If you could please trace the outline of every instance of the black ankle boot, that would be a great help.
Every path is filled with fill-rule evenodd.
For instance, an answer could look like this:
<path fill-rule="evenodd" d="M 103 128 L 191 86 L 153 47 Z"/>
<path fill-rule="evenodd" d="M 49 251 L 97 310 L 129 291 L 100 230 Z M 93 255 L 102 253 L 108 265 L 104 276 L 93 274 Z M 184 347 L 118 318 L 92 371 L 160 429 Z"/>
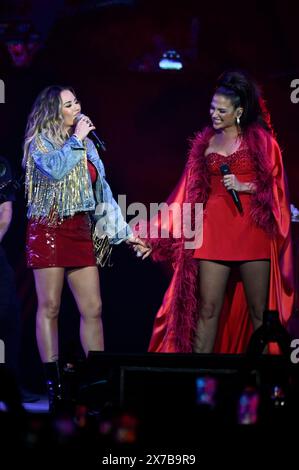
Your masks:
<path fill-rule="evenodd" d="M 53 414 L 57 412 L 61 409 L 63 401 L 62 388 L 61 377 L 60 375 L 59 364 L 56 360 L 56 362 L 52 362 L 44 363 L 44 367 L 46 379 L 47 388 L 49 401 L 49 412 Z"/>

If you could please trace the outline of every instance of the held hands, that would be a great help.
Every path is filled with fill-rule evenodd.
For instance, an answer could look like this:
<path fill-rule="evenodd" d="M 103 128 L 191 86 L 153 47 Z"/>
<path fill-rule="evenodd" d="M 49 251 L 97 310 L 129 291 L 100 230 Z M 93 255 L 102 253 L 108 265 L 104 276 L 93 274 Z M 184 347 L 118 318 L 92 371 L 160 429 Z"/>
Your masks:
<path fill-rule="evenodd" d="M 222 181 L 224 185 L 227 190 L 234 190 L 238 192 L 246 190 L 245 189 L 243 183 L 240 182 L 234 174 L 227 174 L 229 175 L 224 175 Z"/>
<path fill-rule="evenodd" d="M 136 256 L 142 258 L 143 261 L 145 259 L 151 254 L 152 250 L 151 246 L 147 243 L 146 243 L 138 237 L 131 236 L 126 242 L 126 243 L 130 244 L 133 249 L 136 253 Z"/>
<path fill-rule="evenodd" d="M 78 121 L 75 127 L 74 133 L 79 139 L 83 141 L 86 138 L 90 131 L 95 130 L 95 127 L 89 118 L 88 116 L 82 115 Z"/>

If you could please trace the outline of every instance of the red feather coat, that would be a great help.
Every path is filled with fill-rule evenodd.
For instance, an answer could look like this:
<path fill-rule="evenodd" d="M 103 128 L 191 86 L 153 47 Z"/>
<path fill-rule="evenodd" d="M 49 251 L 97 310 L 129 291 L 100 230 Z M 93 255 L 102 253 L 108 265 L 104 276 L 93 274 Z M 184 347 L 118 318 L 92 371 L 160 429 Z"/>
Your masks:
<path fill-rule="evenodd" d="M 268 309 L 278 310 L 282 324 L 286 325 L 292 311 L 294 290 L 293 285 L 292 257 L 290 231 L 290 215 L 286 184 L 280 149 L 277 143 L 270 134 L 256 124 L 247 130 L 244 137 L 254 160 L 256 176 L 256 192 L 252 195 L 251 212 L 253 223 L 267 231 L 271 237 L 271 265 Z M 197 293 L 198 283 L 198 261 L 193 258 L 193 250 L 184 248 L 184 239 L 172 236 L 170 226 L 170 238 L 147 238 L 153 247 L 153 258 L 157 261 L 171 261 L 174 269 L 172 279 L 164 297 L 163 302 L 156 316 L 149 348 L 150 352 L 192 352 L 194 332 L 198 319 L 200 306 Z M 245 350 L 252 332 L 252 327 L 241 279 L 234 279 L 228 287 L 220 319 L 214 352 L 241 353 Z M 210 178 L 204 153 L 214 132 L 210 127 L 194 137 L 185 170 L 177 187 L 167 201 L 168 205 L 175 202 L 180 204 L 202 202 L 204 208 L 209 196 Z M 155 224 L 160 231 L 163 224 L 158 216 L 151 224 Z"/>

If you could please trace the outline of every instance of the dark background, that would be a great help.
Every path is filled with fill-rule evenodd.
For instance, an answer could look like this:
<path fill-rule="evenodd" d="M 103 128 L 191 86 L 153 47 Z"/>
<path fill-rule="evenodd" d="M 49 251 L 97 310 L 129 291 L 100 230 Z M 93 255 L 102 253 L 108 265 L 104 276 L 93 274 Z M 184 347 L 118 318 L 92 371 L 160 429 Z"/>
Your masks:
<path fill-rule="evenodd" d="M 298 44 L 298 12 L 291 1 L 243 1 L 218 2 L 153 0 L 99 1 L 62 0 L 48 1 L 2 1 L 0 9 L 0 78 L 5 82 L 5 103 L 0 105 L 0 153 L 10 159 L 16 174 L 21 175 L 22 144 L 27 116 L 37 94 L 46 86 L 53 84 L 65 84 L 73 86 L 82 104 L 82 112 L 91 116 L 99 134 L 107 144 L 107 152 L 102 156 L 114 194 L 126 194 L 128 204 L 137 201 L 146 203 L 164 201 L 178 180 L 185 163 L 189 137 L 208 122 L 209 103 L 216 77 L 226 68 L 242 68 L 252 74 L 262 86 L 278 139 L 282 149 L 290 187 L 291 202 L 299 206 L 298 124 L 299 106 L 290 102 L 291 81 L 299 77 Z M 167 269 L 148 260 L 141 264 L 125 246 L 115 249 L 113 269 L 103 269 L 102 282 L 106 351 L 127 352 L 143 352 L 147 350 L 153 319 L 167 285 Z M 38 382 L 40 364 L 35 339 L 35 297 L 32 274 L 26 267 L 24 251 L 25 245 L 26 209 L 21 191 L 15 206 L 13 222 L 5 241 L 7 252 L 15 271 L 22 312 L 22 360 L 24 372 L 30 383 Z M 78 313 L 66 287 L 61 315 L 61 349 L 65 353 L 78 348 Z M 159 71 L 158 62 L 163 52 L 173 48 L 180 53 L 184 64 L 183 71 Z"/>

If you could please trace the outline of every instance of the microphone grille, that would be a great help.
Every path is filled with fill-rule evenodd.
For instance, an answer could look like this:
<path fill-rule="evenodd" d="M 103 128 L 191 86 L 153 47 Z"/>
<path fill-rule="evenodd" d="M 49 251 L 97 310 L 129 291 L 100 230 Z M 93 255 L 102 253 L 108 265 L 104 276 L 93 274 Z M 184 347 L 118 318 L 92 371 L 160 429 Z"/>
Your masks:
<path fill-rule="evenodd" d="M 79 113 L 76 117 L 75 115 L 74 122 L 75 123 L 77 123 L 79 119 L 82 119 L 80 118 L 84 115 L 81 113 Z"/>
<path fill-rule="evenodd" d="M 228 165 L 227 164 L 224 164 L 220 165 L 220 170 L 222 175 L 230 174 L 230 169 Z"/>

